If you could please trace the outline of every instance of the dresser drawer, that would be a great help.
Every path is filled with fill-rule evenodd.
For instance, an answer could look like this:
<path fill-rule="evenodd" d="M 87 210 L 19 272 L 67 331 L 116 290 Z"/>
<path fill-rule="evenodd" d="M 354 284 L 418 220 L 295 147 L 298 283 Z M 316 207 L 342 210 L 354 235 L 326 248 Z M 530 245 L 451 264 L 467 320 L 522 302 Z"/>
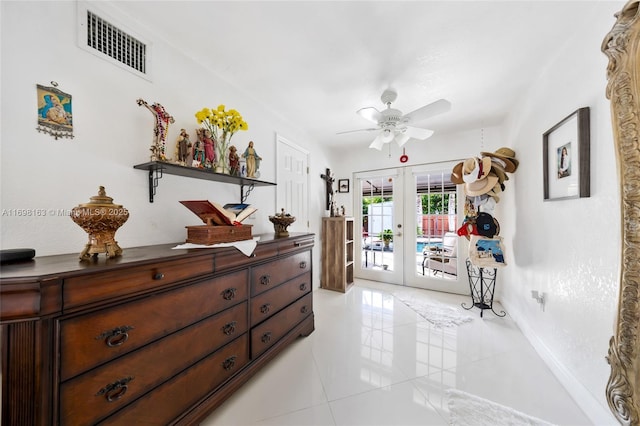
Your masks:
<path fill-rule="evenodd" d="M 213 256 L 205 256 L 194 259 L 160 262 L 151 265 L 135 267 L 113 271 L 91 276 L 72 277 L 65 280 L 63 290 L 64 309 L 68 310 L 75 307 L 140 292 L 184 280 L 213 273 Z"/>
<path fill-rule="evenodd" d="M 311 270 L 311 263 L 310 252 L 307 251 L 283 258 L 267 264 L 258 266 L 252 269 L 251 278 L 251 295 L 254 296 L 270 289 L 286 281 Z"/>
<path fill-rule="evenodd" d="M 246 266 L 248 262 L 257 262 L 264 259 L 276 256 L 278 253 L 278 244 L 268 244 L 266 245 L 258 245 L 250 257 L 248 257 L 241 252 L 235 249 L 221 253 L 217 253 L 215 257 L 215 272 L 242 266 Z"/>
<path fill-rule="evenodd" d="M 251 358 L 255 358 L 261 354 L 274 344 L 296 325 L 310 314 L 312 313 L 312 293 L 310 293 L 251 330 Z"/>
<path fill-rule="evenodd" d="M 314 244 L 314 237 L 315 236 L 311 235 L 306 237 L 293 240 L 289 240 L 281 242 L 279 248 L 279 254 L 283 254 L 294 251 L 299 250 L 303 248 L 312 248 Z"/>
<path fill-rule="evenodd" d="M 209 354 L 247 332 L 247 301 L 154 342 L 140 349 L 90 371 L 61 385 L 60 394 L 60 419 L 62 425 L 90 425 L 123 407 Z"/>
<path fill-rule="evenodd" d="M 61 380 L 63 381 L 123 354 L 143 346 L 155 340 L 247 299 L 247 270 L 237 272 L 158 294 L 112 308 L 60 321 Z"/>
<path fill-rule="evenodd" d="M 248 339 L 246 334 L 192 366 L 189 370 L 185 371 L 116 413 L 99 424 L 110 425 L 167 425 L 214 390 L 232 376 L 241 370 L 248 363 Z"/>
<path fill-rule="evenodd" d="M 311 291 L 311 273 L 309 272 L 282 284 L 253 298 L 250 303 L 251 321 L 251 325 L 253 326 L 272 316 L 280 310 L 307 293 Z"/>

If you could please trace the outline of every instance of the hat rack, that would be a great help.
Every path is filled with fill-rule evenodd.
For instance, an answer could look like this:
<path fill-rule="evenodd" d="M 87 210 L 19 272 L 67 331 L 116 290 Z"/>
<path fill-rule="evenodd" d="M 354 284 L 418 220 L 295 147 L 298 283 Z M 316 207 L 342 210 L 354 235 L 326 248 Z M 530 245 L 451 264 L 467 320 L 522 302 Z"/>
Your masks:
<path fill-rule="evenodd" d="M 454 166 L 451 175 L 451 182 L 462 186 L 466 198 L 464 222 L 457 232 L 459 236 L 467 238 L 471 242 L 469 246 L 469 257 L 466 262 L 470 293 L 472 299 L 470 307 L 462 302 L 463 309 L 479 308 L 481 318 L 485 310 L 491 310 L 497 317 L 505 317 L 505 312 L 498 313 L 492 308 L 498 268 L 506 265 L 499 223 L 493 216 L 494 209 L 506 187 L 505 182 L 509 180 L 508 174 L 514 173 L 519 165 L 515 152 L 510 147 L 502 147 L 493 152 L 484 152 L 484 127 L 480 135 L 480 155 L 463 160 Z"/>

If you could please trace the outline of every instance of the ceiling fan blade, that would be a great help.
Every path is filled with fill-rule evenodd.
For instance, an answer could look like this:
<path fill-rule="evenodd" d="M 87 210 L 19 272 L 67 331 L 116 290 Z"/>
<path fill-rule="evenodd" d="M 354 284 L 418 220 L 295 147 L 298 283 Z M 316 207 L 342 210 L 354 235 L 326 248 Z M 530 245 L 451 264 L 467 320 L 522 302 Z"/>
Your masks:
<path fill-rule="evenodd" d="M 373 141 L 369 146 L 369 148 L 371 148 L 376 149 L 380 151 L 385 142 L 384 143 L 383 137 L 384 139 L 384 134 L 382 133 L 380 133 Z"/>
<path fill-rule="evenodd" d="M 409 126 L 407 126 L 403 134 L 408 136 L 408 137 L 417 139 L 422 140 L 426 139 L 432 136 L 434 132 L 433 130 L 426 129 Z"/>
<path fill-rule="evenodd" d="M 439 114 L 449 111 L 451 108 L 451 103 L 445 99 L 441 99 L 417 109 L 403 116 L 403 122 L 411 122 L 420 121 L 433 116 Z"/>
<path fill-rule="evenodd" d="M 380 129 L 378 128 L 368 128 L 366 129 L 362 129 L 346 131 L 338 132 L 335 134 L 345 134 L 358 132 L 373 131 L 377 131 Z"/>
<path fill-rule="evenodd" d="M 404 133 L 400 133 L 396 135 L 395 140 L 399 147 L 402 147 L 410 138 L 410 137 L 406 132 Z"/>
<path fill-rule="evenodd" d="M 367 108 L 362 108 L 357 111 L 357 115 L 358 114 L 367 120 L 372 122 L 377 123 L 382 120 L 382 115 L 380 111 L 373 107 L 365 107 Z"/>

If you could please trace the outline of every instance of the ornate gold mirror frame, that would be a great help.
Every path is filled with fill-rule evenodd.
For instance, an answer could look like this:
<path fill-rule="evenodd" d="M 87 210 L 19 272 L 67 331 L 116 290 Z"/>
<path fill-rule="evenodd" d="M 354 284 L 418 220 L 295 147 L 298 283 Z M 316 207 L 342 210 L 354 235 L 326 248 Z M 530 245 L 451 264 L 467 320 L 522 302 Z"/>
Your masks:
<path fill-rule="evenodd" d="M 607 73 L 608 84 L 606 94 L 611 103 L 612 123 L 621 195 L 622 242 L 621 253 L 621 269 L 618 308 L 614 335 L 611 339 L 607 360 L 612 367 L 606 391 L 609 407 L 622 425 L 640 425 L 640 419 L 640 0 L 630 0 L 616 16 L 617 20 L 612 29 L 603 41 L 602 50 L 609 58 Z"/>

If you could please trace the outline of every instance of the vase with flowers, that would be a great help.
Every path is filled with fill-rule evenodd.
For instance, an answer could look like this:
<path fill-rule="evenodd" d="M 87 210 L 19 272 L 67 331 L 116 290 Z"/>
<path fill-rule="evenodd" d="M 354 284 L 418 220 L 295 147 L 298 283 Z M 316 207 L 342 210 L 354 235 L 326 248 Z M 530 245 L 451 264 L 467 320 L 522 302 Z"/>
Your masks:
<path fill-rule="evenodd" d="M 226 110 L 224 105 L 220 105 L 215 109 L 204 108 L 195 114 L 198 124 L 209 131 L 214 142 L 216 154 L 213 166 L 215 171 L 219 173 L 229 173 L 228 156 L 227 152 L 233 135 L 239 130 L 247 130 L 248 126 L 239 112 L 233 109 Z"/>

